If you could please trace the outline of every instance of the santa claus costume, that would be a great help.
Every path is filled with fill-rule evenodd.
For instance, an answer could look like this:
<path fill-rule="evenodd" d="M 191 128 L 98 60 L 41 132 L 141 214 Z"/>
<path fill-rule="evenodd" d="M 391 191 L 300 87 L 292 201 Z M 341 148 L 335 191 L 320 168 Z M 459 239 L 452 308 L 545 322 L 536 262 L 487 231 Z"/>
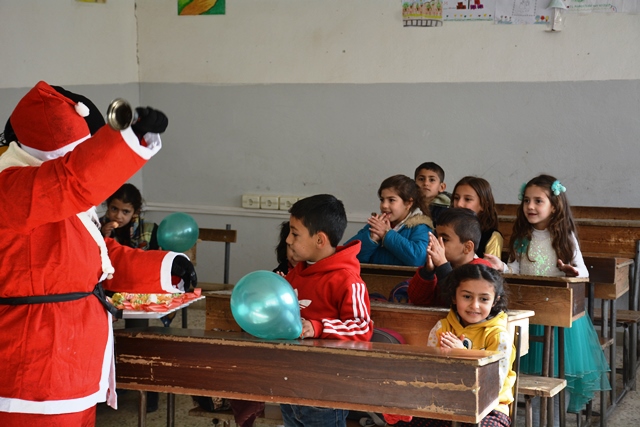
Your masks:
<path fill-rule="evenodd" d="M 99 282 L 108 290 L 146 293 L 181 292 L 171 284 L 172 269 L 185 271 L 193 268 L 184 254 L 162 251 L 143 251 L 121 246 L 111 239 L 104 239 L 94 222 L 97 218 L 94 208 L 116 190 L 161 149 L 161 142 L 158 133 L 147 133 L 141 141 L 130 127 L 119 132 L 105 125 L 92 136 L 83 117 L 88 111 L 44 82 L 39 82 L 17 105 L 9 120 L 20 145 L 13 141 L 0 159 L 0 254 L 2 261 L 0 276 L 0 364 L 2 371 L 0 386 L 0 426 L 93 426 L 95 422 L 95 404 L 106 401 L 116 408 L 112 321 Z"/>

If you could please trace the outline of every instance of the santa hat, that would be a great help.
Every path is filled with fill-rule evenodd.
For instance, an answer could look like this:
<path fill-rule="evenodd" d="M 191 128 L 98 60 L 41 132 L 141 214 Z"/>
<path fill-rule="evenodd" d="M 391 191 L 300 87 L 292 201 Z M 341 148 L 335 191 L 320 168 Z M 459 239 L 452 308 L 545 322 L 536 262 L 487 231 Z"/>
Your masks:
<path fill-rule="evenodd" d="M 59 157 L 74 149 L 80 143 L 90 137 L 90 132 L 84 117 L 90 113 L 87 106 L 81 102 L 77 103 L 60 93 L 45 82 L 41 81 L 21 99 L 11 115 L 10 120 L 15 135 L 25 151 L 43 161 Z"/>

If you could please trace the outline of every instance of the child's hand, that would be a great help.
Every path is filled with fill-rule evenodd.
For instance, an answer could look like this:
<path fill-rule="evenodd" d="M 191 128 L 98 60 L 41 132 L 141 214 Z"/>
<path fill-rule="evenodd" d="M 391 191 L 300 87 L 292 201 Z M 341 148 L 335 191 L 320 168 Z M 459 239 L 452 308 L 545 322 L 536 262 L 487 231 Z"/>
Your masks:
<path fill-rule="evenodd" d="M 490 263 L 492 268 L 493 268 L 501 272 L 504 270 L 504 263 L 497 257 L 491 254 L 484 254 L 484 259 Z"/>
<path fill-rule="evenodd" d="M 565 264 L 562 260 L 558 259 L 557 264 L 558 268 L 563 272 L 564 272 L 567 277 L 576 277 L 579 275 L 579 271 L 573 266 L 569 264 Z"/>
<path fill-rule="evenodd" d="M 372 215 L 367 221 L 370 227 L 370 236 L 373 241 L 377 242 L 381 242 L 385 235 L 391 227 L 390 222 L 388 218 L 388 214 L 383 213 L 379 214 L 372 213 Z"/>
<path fill-rule="evenodd" d="M 459 338 L 451 332 L 445 332 L 441 334 L 440 341 L 440 348 L 460 348 L 464 349 L 465 348 L 463 344 L 462 340 L 464 340 L 464 334 Z"/>
<path fill-rule="evenodd" d="M 112 221 L 103 225 L 101 228 L 102 235 L 105 237 L 109 237 L 114 229 L 118 228 L 118 222 L 116 221 Z"/>
<path fill-rule="evenodd" d="M 302 332 L 300 336 L 300 339 L 308 338 L 312 338 L 315 337 L 315 332 L 313 326 L 311 322 L 305 319 L 301 319 L 302 323 Z"/>
<path fill-rule="evenodd" d="M 433 233 L 429 232 L 429 244 L 427 250 L 428 256 L 430 259 L 434 268 L 446 263 L 447 261 L 445 254 L 445 250 L 442 238 L 443 237 L 437 238 Z"/>

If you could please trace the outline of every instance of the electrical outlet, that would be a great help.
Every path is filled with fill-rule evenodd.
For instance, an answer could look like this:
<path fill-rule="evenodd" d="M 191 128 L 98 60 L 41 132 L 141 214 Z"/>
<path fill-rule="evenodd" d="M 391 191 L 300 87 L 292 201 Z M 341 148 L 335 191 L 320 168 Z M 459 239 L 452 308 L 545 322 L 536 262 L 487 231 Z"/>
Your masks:
<path fill-rule="evenodd" d="M 279 205 L 279 197 L 277 196 L 260 196 L 260 208 L 262 209 L 277 210 Z"/>
<path fill-rule="evenodd" d="M 299 198 L 294 196 L 283 196 L 279 197 L 279 209 L 282 210 L 288 210 L 297 202 Z"/>
<path fill-rule="evenodd" d="M 242 196 L 242 206 L 243 208 L 254 209 L 259 209 L 260 207 L 260 195 L 246 194 Z"/>

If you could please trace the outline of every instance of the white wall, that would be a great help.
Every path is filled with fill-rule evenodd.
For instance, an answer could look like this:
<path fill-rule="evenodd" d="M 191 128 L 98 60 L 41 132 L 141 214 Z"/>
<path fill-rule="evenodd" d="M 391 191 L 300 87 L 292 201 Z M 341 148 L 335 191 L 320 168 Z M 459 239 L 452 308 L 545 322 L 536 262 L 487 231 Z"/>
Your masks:
<path fill-rule="evenodd" d="M 111 0 L 103 4 L 91 4 L 68 0 L 22 0 L 18 1 L 2 0 L 0 4 L 0 33 L 2 60 L 2 72 L 0 76 L 0 88 L 30 88 L 39 80 L 51 81 L 58 85 L 88 85 L 138 82 L 137 43 L 135 4 L 134 0 Z"/>
<path fill-rule="evenodd" d="M 411 174 L 418 163 L 433 159 L 445 168 L 450 189 L 463 175 L 474 174 L 489 179 L 498 202 L 513 203 L 520 183 L 543 171 L 558 175 L 567 186 L 572 204 L 639 207 L 637 137 L 640 133 L 640 16 L 623 14 L 569 15 L 564 32 L 551 34 L 542 26 L 499 26 L 486 22 L 446 22 L 442 28 L 402 28 L 399 1 L 385 0 L 228 0 L 226 16 L 178 17 L 176 0 L 110 0 L 105 4 L 85 4 L 69 0 L 0 1 L 0 57 L 4 58 L 0 81 L 0 122 L 6 119 L 21 96 L 40 78 L 85 94 L 103 108 L 116 96 L 166 111 L 170 119 L 163 150 L 145 167 L 138 182 L 150 207 L 149 217 L 159 222 L 168 211 L 191 211 L 203 227 L 222 227 L 229 222 L 239 233 L 239 242 L 232 247 L 232 282 L 251 270 L 274 267 L 277 226 L 287 213 L 254 213 L 239 208 L 242 193 L 296 194 L 333 193 L 345 201 L 351 222 L 345 237 L 354 234 L 364 216 L 377 208 L 376 188 L 383 179 L 395 173 Z M 205 281 L 222 280 L 219 267 L 204 262 L 200 253 L 198 269 Z"/>
<path fill-rule="evenodd" d="M 330 0 L 302 1 L 280 0 L 235 0 L 226 2 L 226 16 L 177 17 L 174 0 L 138 0 L 140 73 L 142 82 L 223 84 L 318 83 L 514 82 L 582 81 L 640 78 L 640 16 L 628 14 L 570 15 L 566 21 L 566 30 L 560 33 L 545 32 L 545 25 L 495 25 L 491 22 L 446 22 L 440 28 L 402 28 L 400 0 Z"/>

